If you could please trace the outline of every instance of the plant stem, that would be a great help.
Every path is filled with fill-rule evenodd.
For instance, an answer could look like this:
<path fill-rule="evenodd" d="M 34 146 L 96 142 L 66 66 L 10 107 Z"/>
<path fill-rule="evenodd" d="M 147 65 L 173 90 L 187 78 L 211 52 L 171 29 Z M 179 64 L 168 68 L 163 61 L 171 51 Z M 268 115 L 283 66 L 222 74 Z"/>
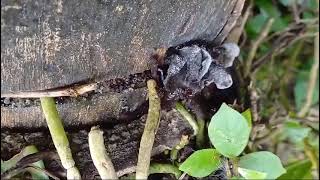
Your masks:
<path fill-rule="evenodd" d="M 66 134 L 64 130 L 63 125 L 58 113 L 55 103 L 54 98 L 50 97 L 42 97 L 44 98 L 40 98 L 42 109 L 49 129 L 53 142 L 58 153 L 62 164 L 63 166 L 67 171 L 67 178 L 70 179 L 82 179 L 78 170 L 75 166 L 75 163 L 72 156 L 71 150 L 69 146 L 69 142 Z"/>
<path fill-rule="evenodd" d="M 18 172 L 17 170 L 13 170 L 13 168 L 16 169 L 23 168 L 28 165 L 32 165 L 39 168 L 44 169 L 44 164 L 42 160 L 38 160 L 27 164 L 22 164 L 20 163 L 24 157 L 34 154 L 38 152 L 37 148 L 33 145 L 29 145 L 22 149 L 20 153 L 17 154 L 7 161 L 5 161 L 1 162 L 1 174 L 6 171 L 8 170 L 14 172 Z M 28 171 L 31 175 L 33 179 L 49 179 L 49 178 L 45 173 L 39 172 L 34 172 L 33 168 L 32 170 L 28 170 Z M 14 175 L 10 172 L 9 171 L 8 176 Z"/>
<path fill-rule="evenodd" d="M 150 164 L 151 153 L 158 125 L 159 125 L 160 117 L 160 112 L 161 108 L 160 103 L 160 99 L 157 93 L 156 88 L 156 82 L 153 80 L 148 80 L 147 83 L 148 90 L 149 104 L 149 108 L 146 122 L 143 134 L 140 143 L 139 153 L 138 157 L 138 161 L 136 171 L 136 179 L 147 179 L 148 175 L 148 172 Z"/>
<path fill-rule="evenodd" d="M 194 118 L 186 109 L 182 104 L 183 103 L 177 102 L 176 105 L 175 109 L 182 115 L 184 119 L 188 121 L 188 122 L 192 127 L 194 132 L 193 135 L 197 135 L 199 131 L 199 127 L 198 124 Z"/>
<path fill-rule="evenodd" d="M 262 29 L 262 30 L 258 36 L 256 40 L 254 40 L 252 46 L 251 44 L 250 51 L 248 57 L 246 61 L 246 65 L 244 75 L 244 77 L 247 77 L 249 75 L 251 68 L 254 57 L 255 58 L 257 50 L 258 50 L 259 46 L 264 40 L 268 34 L 271 28 L 274 21 L 274 18 L 270 18 L 267 22 Z"/>
<path fill-rule="evenodd" d="M 97 169 L 102 180 L 103 179 L 118 179 L 117 175 L 112 162 L 107 153 L 105 148 L 103 136 L 103 131 L 98 128 L 100 127 L 92 127 L 90 132 L 89 133 L 89 146 L 91 157 L 95 166 Z"/>
<path fill-rule="evenodd" d="M 198 134 L 196 136 L 196 144 L 199 149 L 203 147 L 205 143 L 205 121 L 203 119 L 199 118 L 197 118 L 198 125 L 199 129 Z"/>
<path fill-rule="evenodd" d="M 300 111 L 299 113 L 298 111 L 298 117 L 305 117 L 309 110 L 312 105 L 312 102 L 314 91 L 316 84 L 318 75 L 319 67 L 319 34 L 318 32 L 314 40 L 314 61 L 313 65 L 311 69 L 309 81 L 307 92 L 306 99 L 305 103 Z"/>
<path fill-rule="evenodd" d="M 315 150 L 310 144 L 307 138 L 305 138 L 303 142 L 304 144 L 304 149 L 305 153 L 310 160 L 312 164 L 313 169 L 316 171 L 316 175 L 315 179 L 318 179 L 319 177 L 319 161 L 317 156 L 317 152 Z"/>
<path fill-rule="evenodd" d="M 174 161 L 178 158 L 177 157 L 179 150 L 180 150 L 186 146 L 189 142 L 189 137 L 185 135 L 182 135 L 181 139 L 178 145 L 173 148 L 170 153 L 170 158 L 173 162 Z"/>
<path fill-rule="evenodd" d="M 235 176 L 239 176 L 238 170 L 238 166 L 239 160 L 236 156 L 235 158 L 231 158 L 230 160 L 232 165 L 232 171 L 231 171 L 234 177 Z"/>
<path fill-rule="evenodd" d="M 152 163 L 150 166 L 149 170 L 149 174 L 161 173 L 165 173 L 172 174 L 176 177 L 177 180 L 181 175 L 181 171 L 178 169 L 179 168 L 171 164 L 164 164 L 156 163 Z"/>

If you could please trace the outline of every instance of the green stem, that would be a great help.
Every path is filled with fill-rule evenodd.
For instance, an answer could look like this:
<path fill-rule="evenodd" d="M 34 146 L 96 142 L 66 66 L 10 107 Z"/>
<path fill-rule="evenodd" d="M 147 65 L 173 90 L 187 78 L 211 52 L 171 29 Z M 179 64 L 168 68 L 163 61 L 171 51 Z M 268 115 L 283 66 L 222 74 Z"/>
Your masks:
<path fill-rule="evenodd" d="M 152 163 L 150 166 L 149 170 L 149 174 L 162 173 L 173 174 L 176 178 L 177 180 L 181 175 L 182 173 L 181 172 L 178 168 L 178 167 L 171 164 L 164 164 L 156 163 Z"/>
<path fill-rule="evenodd" d="M 17 163 L 24 157 L 31 154 L 37 153 L 38 151 L 36 147 L 37 146 L 31 145 L 30 146 L 26 146 L 25 148 L 21 150 L 21 152 L 17 154 L 7 161 L 5 161 L 1 162 L 1 174 L 6 171 L 17 166 Z M 45 173 L 39 172 L 34 172 L 34 170 L 28 170 L 28 171 L 31 175 L 33 179 L 49 179 L 49 178 Z M 44 164 L 42 160 L 41 160 L 31 164 L 31 165 L 44 169 Z M 15 172 L 17 172 L 16 170 Z"/>
<path fill-rule="evenodd" d="M 199 118 L 197 118 L 198 125 L 199 129 L 198 134 L 196 136 L 196 144 L 199 149 L 203 148 L 205 143 L 205 121 L 203 119 Z"/>
<path fill-rule="evenodd" d="M 304 150 L 306 155 L 310 160 L 312 164 L 313 169 L 316 171 L 316 175 L 315 179 L 318 179 L 319 177 L 319 156 L 318 158 L 317 153 L 316 151 L 309 142 L 307 137 L 303 140 L 304 146 Z"/>
<path fill-rule="evenodd" d="M 175 161 L 177 158 L 179 150 L 180 150 L 186 146 L 189 142 L 189 137 L 185 135 L 182 135 L 181 139 L 178 145 L 177 145 L 172 149 L 170 153 L 170 157 L 172 161 Z"/>
<path fill-rule="evenodd" d="M 188 121 L 188 123 L 192 126 L 194 133 L 194 135 L 197 135 L 199 131 L 199 127 L 197 122 L 192 115 L 193 114 L 190 114 L 182 104 L 183 103 L 177 102 L 176 105 L 175 109 L 182 115 L 184 119 Z"/>
<path fill-rule="evenodd" d="M 54 98 L 50 97 L 42 97 L 44 98 L 40 98 L 42 108 L 52 139 L 56 149 L 59 155 L 61 162 L 63 166 L 67 171 L 67 178 L 70 179 L 82 179 L 78 170 L 75 166 L 75 162 L 74 162 L 69 144 L 69 142 L 61 120 L 58 113 L 55 103 Z"/>
<path fill-rule="evenodd" d="M 238 170 L 239 158 L 237 157 L 233 158 L 230 159 L 232 166 L 232 172 L 233 176 L 239 176 Z"/>

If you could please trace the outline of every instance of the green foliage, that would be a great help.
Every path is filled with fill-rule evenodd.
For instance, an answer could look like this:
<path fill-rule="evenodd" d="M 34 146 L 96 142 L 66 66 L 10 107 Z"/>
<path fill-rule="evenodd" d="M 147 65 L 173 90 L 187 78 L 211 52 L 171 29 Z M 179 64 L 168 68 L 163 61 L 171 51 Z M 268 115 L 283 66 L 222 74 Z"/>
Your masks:
<path fill-rule="evenodd" d="M 293 143 L 300 143 L 302 142 L 304 138 L 306 138 L 311 130 L 311 128 L 307 127 L 305 127 L 301 126 L 299 122 L 295 121 L 288 121 L 284 124 L 283 137 L 288 139 Z"/>
<path fill-rule="evenodd" d="M 1 160 L 1 174 L 12 168 L 16 167 L 16 164 L 24 157 L 31 154 L 38 152 L 37 148 L 33 145 L 30 145 L 21 150 L 21 152 L 17 154 L 10 159 L 6 161 Z M 28 169 L 28 171 L 31 175 L 33 180 L 34 179 L 49 179 L 49 177 L 44 173 L 40 171 L 38 171 L 34 169 Z M 30 165 L 44 169 L 44 165 L 43 161 L 39 161 L 32 164 Z"/>
<path fill-rule="evenodd" d="M 234 110 L 224 103 L 223 103 L 216 114 L 212 118 L 208 128 L 208 133 L 210 140 L 217 150 L 218 152 L 227 157 L 232 158 L 238 156 L 244 149 L 247 145 L 250 133 L 250 127 L 246 119 L 238 112 Z"/>
<path fill-rule="evenodd" d="M 302 179 L 312 179 L 311 171 L 312 165 L 310 161 L 309 160 L 306 160 L 302 161 L 298 161 L 287 166 L 286 169 L 287 172 L 278 178 L 280 180 L 288 180 L 293 179 L 291 180 Z"/>
<path fill-rule="evenodd" d="M 300 110 L 305 102 L 306 98 L 306 90 L 308 89 L 309 71 L 300 71 L 297 76 L 296 81 L 294 88 L 294 93 L 296 106 L 298 110 Z M 316 85 L 313 93 L 312 104 L 317 104 L 319 101 L 319 77 L 318 75 L 317 84 L 318 85 Z"/>
<path fill-rule="evenodd" d="M 214 171 L 218 169 L 221 166 L 220 155 L 215 149 L 203 149 L 195 152 L 190 156 L 179 166 L 179 170 L 186 172 L 189 175 L 195 177 L 204 177 L 209 175 Z"/>
<path fill-rule="evenodd" d="M 257 171 L 243 168 L 239 167 L 238 170 L 239 174 L 246 179 L 265 179 L 267 177 L 267 173 Z"/>
<path fill-rule="evenodd" d="M 251 111 L 252 110 L 249 109 L 245 110 L 245 111 L 241 113 L 243 117 L 247 120 L 249 127 L 252 128 L 252 120 Z"/>
<path fill-rule="evenodd" d="M 241 157 L 240 156 L 239 167 L 264 173 L 268 174 L 267 175 L 266 179 L 275 179 L 279 177 L 281 175 L 287 171 L 283 168 L 283 167 L 280 160 L 277 156 L 270 152 L 264 151 L 259 151 L 261 152 L 256 152 L 245 155 Z"/>
<path fill-rule="evenodd" d="M 253 18 L 249 19 L 246 25 L 246 30 L 250 37 L 253 38 L 257 36 L 263 26 L 269 18 L 273 18 L 276 20 L 275 21 L 271 29 L 272 33 L 274 31 L 279 31 L 284 29 L 284 28 L 288 27 L 289 22 L 292 18 L 290 16 L 289 19 L 284 17 L 280 12 L 279 8 L 273 4 L 273 2 L 269 0 L 258 0 L 260 1 L 255 1 L 255 5 L 257 6 L 258 10 L 258 14 L 256 14 Z"/>
<path fill-rule="evenodd" d="M 221 165 L 220 153 L 226 157 L 235 159 L 231 162 L 236 163 L 237 159 L 236 157 L 241 154 L 248 142 L 249 135 L 251 130 L 251 113 L 250 109 L 243 112 L 242 115 L 224 103 L 223 104 L 212 118 L 208 128 L 209 137 L 212 143 L 217 149 L 205 149 L 196 151 L 180 165 L 179 170 L 186 172 L 189 175 L 195 177 L 206 177 L 219 168 Z M 248 154 L 240 157 L 239 166 L 237 170 L 241 177 L 234 177 L 230 179 L 243 179 L 241 178 L 250 179 L 262 179 L 277 178 L 286 171 L 283 167 L 278 157 L 270 152 L 264 151 Z"/>

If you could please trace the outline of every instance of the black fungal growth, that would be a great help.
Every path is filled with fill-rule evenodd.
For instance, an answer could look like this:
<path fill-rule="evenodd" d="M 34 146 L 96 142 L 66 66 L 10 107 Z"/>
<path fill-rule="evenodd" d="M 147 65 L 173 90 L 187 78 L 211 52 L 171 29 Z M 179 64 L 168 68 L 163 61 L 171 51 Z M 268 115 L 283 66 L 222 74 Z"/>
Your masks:
<path fill-rule="evenodd" d="M 214 83 L 218 89 L 228 89 L 233 83 L 232 77 L 226 70 L 226 68 L 231 67 L 235 58 L 238 56 L 240 51 L 238 46 L 233 43 L 225 43 L 220 46 L 211 48 L 207 48 L 203 46 L 195 45 L 185 46 L 180 48 L 176 48 L 173 52 L 165 58 L 164 64 L 166 68 L 160 68 L 159 70 L 162 77 L 164 88 L 169 92 L 168 97 L 170 99 L 174 99 L 183 96 L 192 96 L 211 84 Z"/>

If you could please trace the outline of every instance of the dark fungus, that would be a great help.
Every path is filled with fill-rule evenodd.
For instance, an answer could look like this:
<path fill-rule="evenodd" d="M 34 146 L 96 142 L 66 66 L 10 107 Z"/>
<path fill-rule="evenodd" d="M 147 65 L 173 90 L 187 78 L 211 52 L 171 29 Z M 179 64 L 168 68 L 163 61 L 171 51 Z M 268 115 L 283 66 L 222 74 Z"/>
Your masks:
<path fill-rule="evenodd" d="M 220 46 L 211 48 L 207 48 L 203 46 L 195 45 L 186 46 L 175 49 L 174 52 L 166 56 L 164 64 L 167 68 L 161 68 L 159 69 L 163 82 L 164 88 L 169 92 L 169 96 L 179 96 L 182 92 L 184 95 L 189 95 L 191 96 L 200 91 L 205 87 L 213 83 L 215 84 L 218 89 L 225 89 L 230 87 L 233 83 L 231 75 L 226 71 L 226 68 L 231 67 L 233 63 L 235 58 L 239 55 L 240 51 L 239 47 L 234 43 L 225 43 Z"/>

